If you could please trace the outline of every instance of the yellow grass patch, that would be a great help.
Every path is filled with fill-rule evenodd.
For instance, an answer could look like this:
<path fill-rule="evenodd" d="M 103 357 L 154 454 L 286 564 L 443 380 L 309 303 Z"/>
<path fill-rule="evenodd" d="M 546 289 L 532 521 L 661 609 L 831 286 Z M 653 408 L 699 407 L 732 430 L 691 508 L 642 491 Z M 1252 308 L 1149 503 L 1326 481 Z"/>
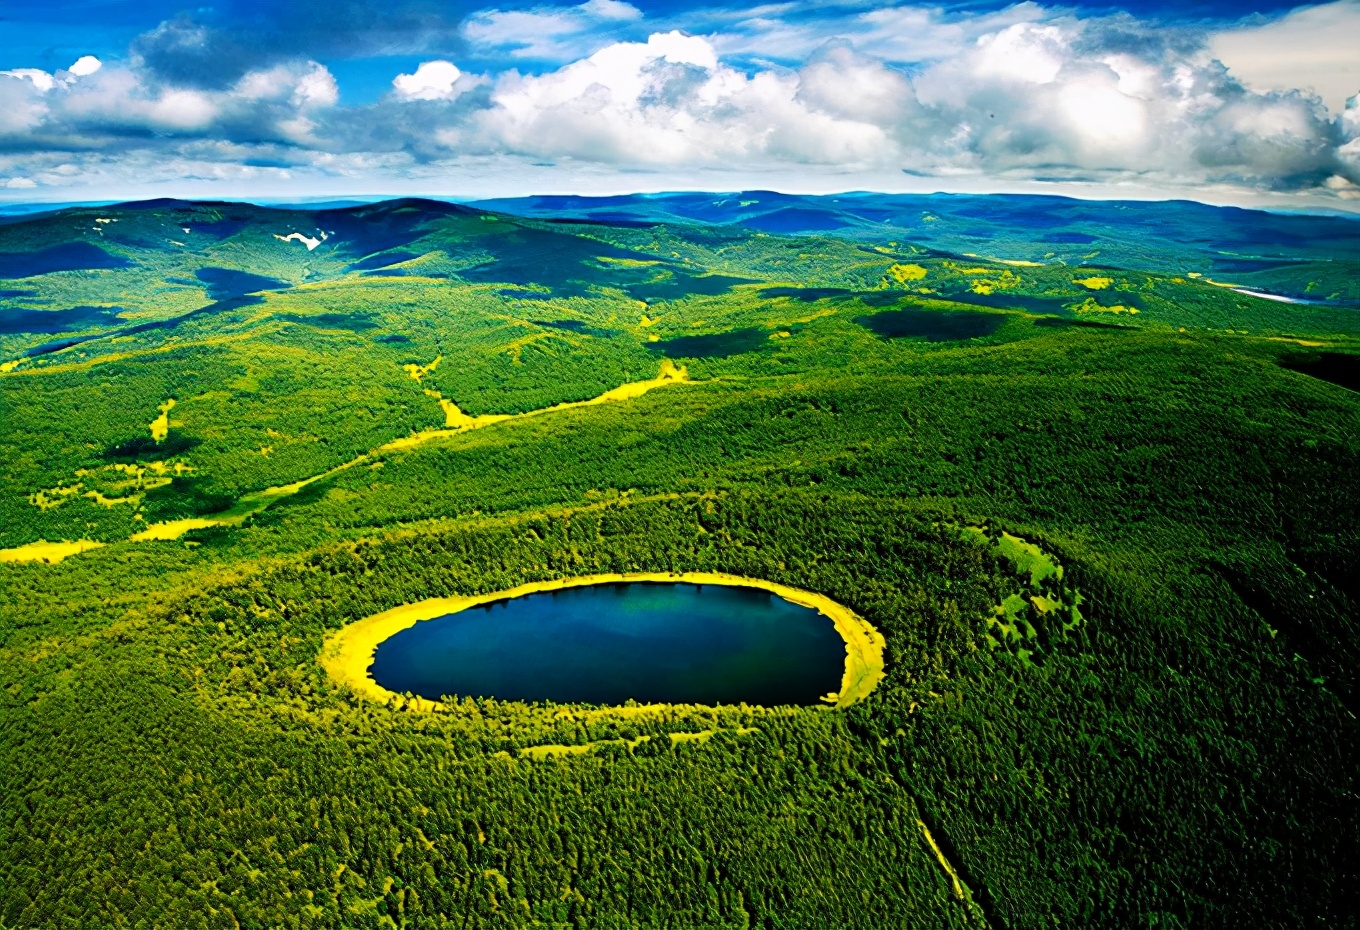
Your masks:
<path fill-rule="evenodd" d="M 941 866 L 949 877 L 955 895 L 961 902 L 966 897 L 965 888 L 958 874 L 946 857 L 934 839 L 925 823 L 918 819 L 916 822 L 922 832 L 925 839 Z"/>
<path fill-rule="evenodd" d="M 81 490 L 82 482 L 67 486 L 61 486 L 51 489 L 38 491 L 28 497 L 30 504 L 44 511 L 56 508 L 70 499 Z"/>
<path fill-rule="evenodd" d="M 1271 341 L 1290 343 L 1305 347 L 1315 348 L 1328 346 L 1331 343 L 1321 341 L 1282 337 L 1266 337 Z"/>
<path fill-rule="evenodd" d="M 522 336 L 495 350 L 497 352 L 511 355 L 513 364 L 520 365 L 523 348 L 536 342 L 552 338 L 554 337 L 546 332 L 534 332 Z"/>
<path fill-rule="evenodd" d="M 324 472 L 292 483 L 245 494 L 230 508 L 211 519 L 191 518 L 155 524 L 128 538 L 133 542 L 173 540 L 192 530 L 213 526 L 237 526 L 253 514 L 265 509 L 278 500 L 297 493 L 306 487 L 360 464 L 371 462 L 375 455 L 411 449 L 437 438 L 446 437 L 503 421 L 637 397 L 656 387 L 688 381 L 686 369 L 665 359 L 661 364 L 658 376 L 653 379 L 625 384 L 586 401 L 570 402 L 515 415 L 494 414 L 470 416 L 435 391 L 426 389 L 424 393 L 437 399 L 445 415 L 446 428 L 425 430 L 386 443 L 371 451 Z M 145 467 L 119 464 L 114 467 L 138 478 L 138 487 L 150 487 L 169 482 L 168 478 L 144 482 L 140 479 Z M 428 366 L 406 366 L 408 370 L 416 369 L 422 377 L 437 365 L 442 355 Z M 194 470 L 189 466 L 176 462 L 173 469 L 176 474 Z M 171 469 L 165 463 L 149 463 L 161 474 Z"/>
<path fill-rule="evenodd" d="M 1140 311 L 1136 308 L 1120 305 L 1105 306 L 1100 304 L 1092 298 L 1088 297 L 1082 304 L 1074 308 L 1077 313 L 1109 313 L 1114 314 L 1127 313 L 1135 316 Z"/>
<path fill-rule="evenodd" d="M 171 398 L 158 407 L 160 415 L 149 424 L 150 433 L 154 441 L 161 442 L 168 436 L 169 426 L 169 412 L 176 404 L 175 399 Z"/>
<path fill-rule="evenodd" d="M 154 524 L 128 538 L 133 542 L 175 540 L 191 530 L 200 529 L 219 525 L 221 521 L 201 518 L 188 518 Z"/>
<path fill-rule="evenodd" d="M 435 371 L 442 360 L 442 354 L 435 358 L 432 362 L 424 366 L 412 363 L 407 364 L 403 366 L 403 370 L 407 371 L 410 377 L 419 383 L 427 375 Z"/>
<path fill-rule="evenodd" d="M 672 744 L 685 743 L 704 743 L 711 739 L 718 731 L 718 729 L 709 729 L 704 731 L 694 732 L 677 732 L 668 734 Z M 744 736 L 759 731 L 759 727 L 739 727 L 729 731 L 739 736 Z"/>
<path fill-rule="evenodd" d="M 1114 279 L 1109 277 L 1097 276 L 1092 276 L 1087 278 L 1074 280 L 1074 283 L 1091 290 L 1102 290 L 1107 288 L 1114 283 Z"/>
<path fill-rule="evenodd" d="M 112 508 L 124 504 L 138 505 L 142 499 L 142 494 L 135 494 L 120 498 L 116 497 L 108 497 L 98 491 L 93 491 L 86 492 L 83 496 L 92 500 L 99 505 L 108 508 Z"/>
<path fill-rule="evenodd" d="M 18 367 L 25 359 L 21 358 L 1 363 L 0 364 L 0 373 L 7 373 L 12 371 Z"/>
<path fill-rule="evenodd" d="M 328 637 L 317 659 L 334 680 L 370 700 L 385 703 L 402 697 L 380 685 L 368 675 L 377 647 L 390 637 L 421 622 L 496 601 L 547 591 L 616 582 L 675 582 L 761 588 L 791 602 L 816 610 L 829 618 L 846 644 L 846 659 L 841 688 L 835 699 L 836 707 L 845 708 L 869 695 L 883 677 L 885 640 L 878 630 L 847 608 L 822 595 L 760 579 L 751 579 L 723 573 L 700 572 L 692 573 L 660 573 L 600 574 L 528 583 L 508 590 L 479 595 L 431 599 L 398 607 L 352 623 Z M 441 709 L 438 702 L 423 700 L 416 703 L 414 709 L 429 710 Z"/>
<path fill-rule="evenodd" d="M 888 276 L 898 283 L 902 284 L 923 279 L 928 275 L 927 269 L 917 264 L 894 264 L 888 268 Z"/>
<path fill-rule="evenodd" d="M 612 739 L 591 741 L 583 744 L 564 745 L 560 744 L 548 744 L 524 748 L 519 751 L 520 758 L 528 758 L 536 760 L 553 757 L 587 754 L 597 747 L 607 745 L 624 745 L 632 750 L 642 743 L 650 741 L 651 737 L 647 735 L 641 735 L 631 740 L 621 739 Z"/>
<path fill-rule="evenodd" d="M 619 267 L 632 268 L 642 268 L 655 266 L 661 264 L 659 260 L 642 260 L 626 258 L 617 258 L 605 256 L 596 256 L 596 260 L 600 263 Z"/>
<path fill-rule="evenodd" d="M 70 556 L 101 547 L 103 543 L 90 540 L 51 542 L 41 541 L 7 549 L 0 549 L 0 563 L 43 562 L 49 564 L 54 564 Z"/>

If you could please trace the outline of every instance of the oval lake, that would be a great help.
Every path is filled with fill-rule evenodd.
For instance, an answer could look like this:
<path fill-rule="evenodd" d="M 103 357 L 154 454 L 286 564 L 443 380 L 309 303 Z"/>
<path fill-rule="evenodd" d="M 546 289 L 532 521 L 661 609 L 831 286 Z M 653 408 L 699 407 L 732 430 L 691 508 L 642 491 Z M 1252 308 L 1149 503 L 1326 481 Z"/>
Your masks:
<path fill-rule="evenodd" d="M 839 689 L 846 659 L 846 645 L 827 616 L 761 589 L 714 584 L 628 582 L 595 584 L 532 594 L 482 605 L 417 623 L 378 644 L 369 674 L 381 687 L 434 700 L 450 695 L 564 703 L 620 704 L 631 698 L 642 703 L 755 704 L 767 706 L 816 703 L 820 696 Z"/>

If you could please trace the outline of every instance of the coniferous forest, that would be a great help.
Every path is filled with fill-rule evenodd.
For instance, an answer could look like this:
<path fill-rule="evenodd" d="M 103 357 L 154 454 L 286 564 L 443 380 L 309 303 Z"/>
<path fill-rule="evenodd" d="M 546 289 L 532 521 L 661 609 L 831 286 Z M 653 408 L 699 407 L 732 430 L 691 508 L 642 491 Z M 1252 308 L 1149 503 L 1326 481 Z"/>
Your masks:
<path fill-rule="evenodd" d="M 1355 927 L 1360 880 L 1360 378 L 1360 225 L 1338 218 L 1310 245 L 1298 220 L 1297 255 L 1236 278 L 1198 252 L 1177 263 L 1133 235 L 1081 256 L 1041 251 L 1055 227 L 996 226 L 1009 258 L 965 254 L 956 237 L 983 221 L 937 209 L 929 229 L 770 232 L 639 201 L 627 223 L 497 204 L 464 206 L 409 200 L 323 211 L 167 201 L 61 210 L 0 225 L 0 927 L 651 927 Z M 331 677 L 319 656 L 347 626 L 398 606 L 586 575 L 711 571 L 794 586 L 844 605 L 883 634 L 883 679 L 850 706 L 524 703 L 478 694 L 376 701 Z"/>

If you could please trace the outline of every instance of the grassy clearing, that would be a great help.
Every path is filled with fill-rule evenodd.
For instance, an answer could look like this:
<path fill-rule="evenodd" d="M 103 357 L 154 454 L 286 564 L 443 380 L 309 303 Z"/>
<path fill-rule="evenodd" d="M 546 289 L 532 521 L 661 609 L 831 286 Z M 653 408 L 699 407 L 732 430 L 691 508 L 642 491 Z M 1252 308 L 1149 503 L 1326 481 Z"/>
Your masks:
<path fill-rule="evenodd" d="M 0 563 L 39 562 L 54 564 L 70 556 L 97 548 L 102 547 L 103 543 L 87 540 L 53 542 L 40 541 L 9 549 L 0 549 Z"/>
<path fill-rule="evenodd" d="M 167 438 L 170 426 L 169 419 L 169 411 L 175 407 L 176 403 L 175 398 L 170 398 L 159 406 L 159 416 L 148 425 L 153 440 L 159 443 Z"/>
<path fill-rule="evenodd" d="M 201 518 L 187 518 L 179 520 L 162 522 L 150 525 L 146 529 L 134 534 L 129 538 L 129 542 L 164 541 L 174 540 L 193 530 L 222 525 L 220 520 Z"/>
<path fill-rule="evenodd" d="M 585 743 L 568 745 L 562 744 L 548 744 L 523 748 L 519 752 L 519 757 L 536 760 L 577 755 L 584 755 L 604 746 L 622 746 L 631 751 L 641 744 L 651 740 L 651 736 L 644 734 L 632 739 L 607 739 L 590 741 Z M 509 753 L 502 753 L 508 757 Z"/>
<path fill-rule="evenodd" d="M 995 546 L 999 554 L 1013 562 L 1021 574 L 1028 574 L 1030 585 L 1037 585 L 1047 578 L 1052 577 L 1060 581 L 1063 576 L 1063 568 L 1037 546 L 1011 534 L 1003 532 Z"/>

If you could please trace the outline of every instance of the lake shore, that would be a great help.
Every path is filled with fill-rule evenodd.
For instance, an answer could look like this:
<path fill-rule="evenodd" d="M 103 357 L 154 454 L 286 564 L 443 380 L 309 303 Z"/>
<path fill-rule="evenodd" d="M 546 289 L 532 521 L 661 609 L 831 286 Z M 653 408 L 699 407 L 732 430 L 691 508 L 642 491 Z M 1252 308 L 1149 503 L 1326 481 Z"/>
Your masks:
<path fill-rule="evenodd" d="M 498 592 L 461 597 L 431 599 L 400 606 L 355 622 L 329 635 L 317 659 L 335 683 L 346 685 L 365 699 L 381 703 L 406 700 L 403 696 L 380 685 L 368 674 L 378 646 L 388 638 L 421 622 L 487 604 L 538 593 L 599 584 L 641 582 L 704 584 L 762 589 L 799 606 L 809 607 L 830 618 L 846 646 L 845 669 L 834 706 L 845 708 L 865 698 L 883 678 L 885 640 L 879 631 L 848 608 L 824 596 L 779 583 L 716 572 L 687 572 L 683 573 L 607 573 L 533 582 Z M 443 708 L 439 702 L 417 697 L 406 703 L 412 710 L 433 711 Z"/>

